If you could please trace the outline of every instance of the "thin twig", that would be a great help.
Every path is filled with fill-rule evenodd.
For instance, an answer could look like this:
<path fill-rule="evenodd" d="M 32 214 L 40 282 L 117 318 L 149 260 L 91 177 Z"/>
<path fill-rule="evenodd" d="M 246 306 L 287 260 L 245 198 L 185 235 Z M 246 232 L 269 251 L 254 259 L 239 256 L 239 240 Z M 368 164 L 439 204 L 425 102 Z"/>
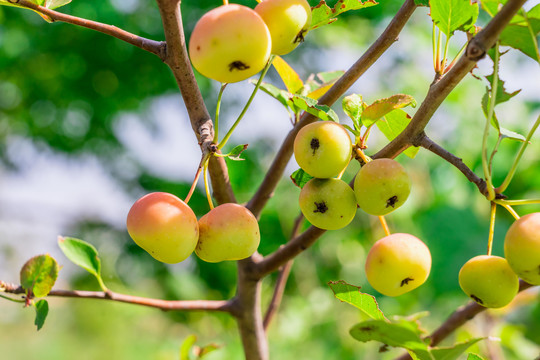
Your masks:
<path fill-rule="evenodd" d="M 263 324 L 265 331 L 267 331 L 271 321 L 278 310 L 280 305 L 287 282 L 294 261 L 295 260 L 291 259 L 280 268 L 276 282 L 273 295 L 269 305 L 266 312 L 264 319 Z M 297 237 L 304 218 L 303 214 L 299 214 L 295 220 L 291 234 L 291 239 Z"/>
<path fill-rule="evenodd" d="M 91 291 L 65 290 L 51 290 L 47 297 L 58 297 L 81 298 L 101 300 L 107 300 L 144 306 L 155 308 L 167 311 L 195 311 L 199 310 L 210 311 L 228 312 L 235 315 L 234 299 L 225 301 L 213 300 L 175 300 L 177 301 L 156 299 L 122 294 L 110 291 L 105 292 Z M 0 281 L 0 288 L 3 288 L 5 293 L 18 294 L 25 294 L 25 290 L 21 286 Z"/>
<path fill-rule="evenodd" d="M 12 3 L 28 8 L 47 16 L 53 21 L 59 21 L 87 28 L 112 36 L 156 55 L 162 60 L 165 60 L 166 46 L 165 42 L 151 40 L 125 31 L 114 26 L 69 15 L 46 8 L 38 5 L 28 0 L 11 0 Z"/>
<path fill-rule="evenodd" d="M 459 308 L 451 314 L 447 320 L 428 337 L 430 341 L 430 346 L 435 346 L 437 345 L 457 329 L 483 311 L 488 309 L 474 302 L 469 302 L 468 304 Z M 521 280 L 520 281 L 519 293 L 533 286 Z M 404 354 L 395 360 L 410 360 L 411 358 L 409 354 Z"/>

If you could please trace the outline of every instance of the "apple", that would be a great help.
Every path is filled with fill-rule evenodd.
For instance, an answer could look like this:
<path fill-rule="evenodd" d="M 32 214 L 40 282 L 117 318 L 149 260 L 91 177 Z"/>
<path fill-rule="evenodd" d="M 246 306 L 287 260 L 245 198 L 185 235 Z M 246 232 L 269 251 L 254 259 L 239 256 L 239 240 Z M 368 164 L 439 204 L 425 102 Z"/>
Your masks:
<path fill-rule="evenodd" d="M 197 219 L 190 207 L 179 198 L 169 193 L 155 192 L 143 196 L 134 203 L 127 216 L 127 230 L 133 241 L 156 259 L 165 263 L 177 263 L 186 259 L 194 250 L 198 240 L 199 230 Z"/>
<path fill-rule="evenodd" d="M 342 228 L 349 224 L 353 219 L 356 213 L 357 207 L 354 191 L 347 183 L 339 179 L 320 179 L 314 178 L 307 182 L 300 192 L 299 203 L 302 213 L 311 224 L 319 228 L 327 230 L 334 230 Z"/>
<path fill-rule="evenodd" d="M 351 158 L 352 150 L 352 144 L 349 135 L 343 126 L 332 121 L 320 121 L 304 126 L 298 133 L 294 142 L 294 156 L 299 166 L 306 172 L 312 176 L 318 178 L 330 178 L 336 176 L 346 168 Z"/>
<path fill-rule="evenodd" d="M 519 280 L 508 264 L 507 260 L 501 257 L 486 255 L 480 255 L 471 259 L 464 264 L 459 273 L 459 283 L 461 288 L 469 297 L 482 306 L 489 308 L 499 308 L 505 306 L 510 303 L 517 293 L 519 289 Z"/>
<path fill-rule="evenodd" d="M 227 260 L 240 260 L 249 257 L 257 250 L 260 240 L 260 234 L 258 222 L 254 215 L 246 207 L 233 203 L 226 203 L 216 207 L 199 219 L 199 227 L 200 231 L 199 238 L 195 251 L 198 256 L 203 260 L 209 262 L 219 262 Z"/>
<path fill-rule="evenodd" d="M 509 229 L 505 237 L 504 248 L 505 257 L 513 271 L 521 278 L 525 281 L 533 285 L 540 285 L 540 213 L 537 212 L 526 215 L 515 221 Z"/>
<path fill-rule="evenodd" d="M 263 19 L 268 27 L 270 32 L 272 45 L 272 54 L 281 55 L 287 54 L 296 48 L 298 44 L 302 42 L 311 24 L 311 8 L 309 4 L 306 0 L 263 0 L 254 9 Z"/>
<path fill-rule="evenodd" d="M 389 213 L 400 207 L 406 200 L 410 194 L 411 184 L 410 178 L 404 168 L 396 160 L 386 159 L 378 159 L 368 162 L 361 168 L 356 176 L 354 183 L 354 189 L 358 203 L 361 209 L 367 213 L 373 215 L 381 216 Z"/>
<path fill-rule="evenodd" d="M 272 45 L 269 30 L 262 18 L 252 9 L 242 5 L 234 4 L 227 4 L 216 8 L 203 15 L 194 28 L 190 38 L 189 51 L 192 64 L 200 73 L 209 78 L 225 83 L 231 83 L 244 80 L 261 71 L 265 66 L 269 58 Z"/>
<path fill-rule="evenodd" d="M 398 296 L 414 289 L 423 284 L 427 279 L 429 275 L 431 267 L 431 255 L 427 246 L 419 239 L 412 235 L 404 233 L 395 233 L 378 240 L 371 248 L 367 256 L 365 267 L 366 276 L 368 281 L 373 288 L 384 295 L 391 296 Z"/>

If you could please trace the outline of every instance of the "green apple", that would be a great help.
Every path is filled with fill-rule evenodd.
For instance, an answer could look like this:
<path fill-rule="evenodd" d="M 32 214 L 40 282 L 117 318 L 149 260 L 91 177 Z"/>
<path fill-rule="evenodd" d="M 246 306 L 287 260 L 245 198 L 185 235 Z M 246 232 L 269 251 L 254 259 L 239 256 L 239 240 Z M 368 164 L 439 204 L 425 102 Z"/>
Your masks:
<path fill-rule="evenodd" d="M 180 199 L 170 193 L 156 192 L 145 195 L 134 203 L 127 216 L 127 229 L 134 242 L 149 253 L 154 258 L 165 263 L 177 263 L 186 259 L 194 250 L 198 240 L 199 230 L 197 219 L 190 207 Z"/>
<path fill-rule="evenodd" d="M 377 159 L 369 162 L 362 167 L 356 176 L 354 183 L 354 189 L 359 206 L 363 210 L 368 214 L 380 216 L 387 214 L 400 207 L 406 200 L 410 194 L 411 184 L 410 178 L 404 168 L 396 160 L 386 159 Z"/>
<path fill-rule="evenodd" d="M 298 133 L 294 142 L 294 156 L 299 166 L 306 172 L 312 176 L 318 178 L 330 178 L 336 176 L 346 168 L 351 158 L 352 150 L 352 144 L 349 135 L 343 126 L 332 121 L 320 121 L 304 126 Z"/>
<path fill-rule="evenodd" d="M 539 212 L 526 215 L 515 221 L 509 229 L 506 235 L 504 245 L 504 250 L 505 256 L 510 266 L 518 276 L 527 282 L 533 285 L 540 285 L 540 214 Z"/>
<path fill-rule="evenodd" d="M 311 23 L 311 8 L 309 4 L 306 0 L 263 0 L 255 7 L 255 11 L 262 17 L 269 29 L 272 41 L 272 54 L 281 55 L 287 54 L 296 48 L 299 43 L 303 41 Z"/>
<path fill-rule="evenodd" d="M 314 178 L 307 182 L 300 192 L 299 203 L 302 213 L 311 224 L 319 228 L 327 230 L 334 230 L 342 228 L 349 224 L 353 219 L 356 213 L 357 207 L 354 192 L 348 184 L 341 180 L 333 178 L 329 179 L 320 179 Z"/>
<path fill-rule="evenodd" d="M 519 280 L 516 274 L 512 270 L 504 258 L 496 256 L 480 255 L 471 259 L 464 264 L 459 273 L 459 283 L 461 288 L 469 297 L 482 306 L 489 308 L 499 308 L 505 306 L 510 303 L 517 293 L 519 288 Z"/>
<path fill-rule="evenodd" d="M 373 288 L 384 295 L 391 296 L 398 296 L 414 289 L 423 284 L 427 279 L 429 275 L 431 266 L 431 255 L 429 249 L 423 242 L 413 235 L 402 233 L 396 233 L 378 240 L 372 247 L 367 256 L 365 267 L 366 276 L 368 281 Z"/>
<path fill-rule="evenodd" d="M 232 203 L 226 203 L 216 207 L 199 219 L 199 225 L 200 233 L 198 242 L 195 251 L 198 256 L 203 260 L 209 262 L 219 262 L 227 260 L 240 260 L 249 257 L 257 250 L 260 240 L 259 226 L 256 218 L 248 209 L 243 206 Z"/>
<path fill-rule="evenodd" d="M 200 73 L 209 78 L 225 83 L 231 83 L 244 80 L 261 71 L 265 66 L 269 58 L 271 49 L 271 38 L 268 28 L 261 17 L 253 10 L 245 6 L 236 4 L 227 4 L 214 9 L 205 14 L 197 23 L 191 35 L 189 46 L 189 51 L 192 64 Z"/>

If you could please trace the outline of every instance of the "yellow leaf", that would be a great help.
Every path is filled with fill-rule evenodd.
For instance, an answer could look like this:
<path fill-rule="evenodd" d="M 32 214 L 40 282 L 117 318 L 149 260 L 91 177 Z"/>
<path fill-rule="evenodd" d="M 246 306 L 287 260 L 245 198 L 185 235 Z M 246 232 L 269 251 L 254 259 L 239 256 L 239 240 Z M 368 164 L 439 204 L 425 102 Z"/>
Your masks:
<path fill-rule="evenodd" d="M 303 87 L 303 83 L 299 76 L 285 60 L 278 56 L 274 58 L 273 64 L 279 75 L 283 81 L 288 91 L 292 93 L 296 93 Z"/>

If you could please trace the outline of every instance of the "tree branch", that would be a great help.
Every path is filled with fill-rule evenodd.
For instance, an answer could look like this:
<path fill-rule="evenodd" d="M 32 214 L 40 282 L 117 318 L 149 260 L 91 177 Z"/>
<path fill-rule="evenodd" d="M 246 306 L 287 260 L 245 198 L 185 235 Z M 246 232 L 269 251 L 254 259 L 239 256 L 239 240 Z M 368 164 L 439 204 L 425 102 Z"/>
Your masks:
<path fill-rule="evenodd" d="M 328 91 L 319 101 L 319 103 L 330 106 L 366 72 L 379 58 L 397 39 L 399 34 L 416 8 L 413 0 L 406 0 L 401 8 L 381 35 L 351 67 Z M 261 185 L 256 193 L 246 206 L 251 210 L 258 218 L 267 201 L 272 197 L 275 188 L 281 179 L 286 166 L 293 153 L 293 146 L 294 140 L 300 128 L 316 120 L 314 116 L 304 113 L 301 119 L 289 133 L 282 144 Z"/>
<path fill-rule="evenodd" d="M 449 335 L 468 321 L 472 319 L 477 315 L 488 309 L 474 302 L 471 302 L 466 305 L 459 308 L 450 315 L 447 320 L 428 337 L 430 340 L 430 346 L 436 346 Z M 520 281 L 519 293 L 533 286 L 521 280 Z M 410 360 L 411 358 L 409 354 L 404 354 L 395 360 Z"/>
<path fill-rule="evenodd" d="M 87 28 L 112 36 L 156 55 L 162 60 L 165 60 L 166 47 L 165 42 L 161 42 L 148 39 L 141 37 L 118 28 L 114 26 L 101 23 L 61 13 L 35 4 L 28 0 L 10 0 L 10 2 L 35 11 L 47 16 L 53 21 L 59 21 Z"/>
<path fill-rule="evenodd" d="M 106 300 L 132 304 L 150 307 L 168 311 L 198 311 L 196 310 L 210 311 L 227 312 L 236 315 L 236 308 L 234 299 L 226 301 L 198 300 L 184 300 L 174 301 L 157 299 L 141 297 L 117 293 L 110 291 L 105 292 L 89 291 L 67 290 L 53 290 L 46 296 L 51 297 L 85 298 L 89 299 Z M 25 290 L 20 286 L 0 281 L 0 289 L 6 293 L 15 294 L 25 294 Z"/>
<path fill-rule="evenodd" d="M 435 112 L 444 100 L 461 80 L 473 69 L 477 62 L 484 57 L 486 53 L 495 43 L 503 29 L 527 0 L 514 0 L 507 2 L 495 17 L 488 23 L 486 27 L 470 40 L 466 49 L 465 54 L 452 68 L 444 77 L 430 87 L 427 95 L 409 124 L 403 132 L 399 134 L 396 138 L 373 156 L 372 158 L 394 158 L 410 146 L 419 141 L 426 126 Z"/>
<path fill-rule="evenodd" d="M 420 146 L 430 151 L 439 156 L 454 166 L 465 175 L 468 180 L 476 185 L 482 195 L 487 196 L 487 191 L 486 182 L 475 174 L 468 166 L 463 163 L 462 159 L 454 155 L 433 141 L 424 133 L 422 133 L 420 140 L 413 145 Z"/>

